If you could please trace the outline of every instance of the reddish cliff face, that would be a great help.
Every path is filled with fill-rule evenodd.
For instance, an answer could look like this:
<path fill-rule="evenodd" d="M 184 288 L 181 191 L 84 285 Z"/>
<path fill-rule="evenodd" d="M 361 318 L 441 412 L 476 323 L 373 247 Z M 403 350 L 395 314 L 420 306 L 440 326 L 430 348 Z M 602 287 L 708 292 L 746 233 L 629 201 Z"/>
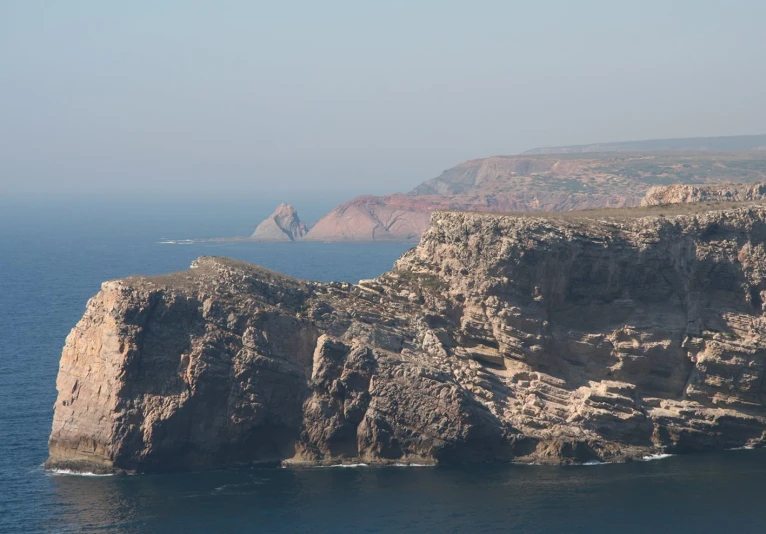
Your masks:
<path fill-rule="evenodd" d="M 431 213 L 436 210 L 456 210 L 485 212 L 582 210 L 609 207 L 625 207 L 638 205 L 648 189 L 654 185 L 686 182 L 703 183 L 730 181 L 766 181 L 766 153 L 693 154 L 673 153 L 650 154 L 616 154 L 501 156 L 467 161 L 418 186 L 409 194 L 397 194 L 380 197 L 361 196 L 339 206 L 319 221 L 305 237 L 310 240 L 337 241 L 415 240 L 426 230 Z"/>
<path fill-rule="evenodd" d="M 427 226 L 432 210 L 411 202 L 406 195 L 392 195 L 387 197 L 362 196 L 339 206 L 319 221 L 307 235 L 306 240 L 323 241 L 348 241 L 417 240 Z"/>

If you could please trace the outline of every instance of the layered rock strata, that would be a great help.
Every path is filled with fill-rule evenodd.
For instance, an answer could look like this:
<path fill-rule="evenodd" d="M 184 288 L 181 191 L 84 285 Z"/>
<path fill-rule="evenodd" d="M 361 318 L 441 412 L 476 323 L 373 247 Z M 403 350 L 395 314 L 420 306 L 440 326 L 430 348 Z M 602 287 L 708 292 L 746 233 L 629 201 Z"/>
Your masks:
<path fill-rule="evenodd" d="M 724 206 L 681 204 L 676 215 L 667 207 L 555 214 L 497 215 L 437 211 L 419 245 L 400 258 L 391 272 L 359 284 L 306 282 L 229 259 L 202 257 L 187 271 L 159 277 L 133 277 L 105 283 L 66 340 L 61 360 L 48 466 L 89 471 L 149 472 L 265 464 L 521 462 L 559 463 L 632 460 L 656 452 L 681 452 L 763 445 L 766 426 L 764 367 L 766 363 L 766 207 L 749 203 Z"/>

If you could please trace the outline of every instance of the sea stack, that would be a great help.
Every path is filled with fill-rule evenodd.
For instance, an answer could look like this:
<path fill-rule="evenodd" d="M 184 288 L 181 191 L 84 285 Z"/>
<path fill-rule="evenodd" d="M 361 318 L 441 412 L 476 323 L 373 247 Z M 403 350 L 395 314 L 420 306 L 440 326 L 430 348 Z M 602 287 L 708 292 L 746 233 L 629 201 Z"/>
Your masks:
<path fill-rule="evenodd" d="M 296 241 L 302 239 L 308 232 L 306 225 L 302 223 L 295 208 L 291 205 L 282 202 L 272 214 L 258 225 L 251 236 L 251 239 L 261 241 Z"/>

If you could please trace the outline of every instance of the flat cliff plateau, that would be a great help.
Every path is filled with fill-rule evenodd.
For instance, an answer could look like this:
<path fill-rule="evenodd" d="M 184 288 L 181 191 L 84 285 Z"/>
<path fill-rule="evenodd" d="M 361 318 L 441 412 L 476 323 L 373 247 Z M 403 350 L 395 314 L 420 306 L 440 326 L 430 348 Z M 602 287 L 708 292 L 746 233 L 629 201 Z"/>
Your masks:
<path fill-rule="evenodd" d="M 436 212 L 418 245 L 403 255 L 389 273 L 357 284 L 303 282 L 256 266 L 222 258 L 202 257 L 187 271 L 152 277 L 136 276 L 104 283 L 65 342 L 60 365 L 47 467 L 100 472 L 148 472 L 211 469 L 282 462 L 288 465 L 497 462 L 565 463 L 632 460 L 651 454 L 762 446 L 766 438 L 766 316 L 766 206 L 756 202 L 721 204 L 685 204 L 578 212 L 503 214 Z"/>
<path fill-rule="evenodd" d="M 497 156 L 466 161 L 417 186 L 408 194 L 401 193 L 384 196 L 360 196 L 338 206 L 318 221 L 302 239 L 318 241 L 417 241 L 426 229 L 433 211 L 448 210 L 489 212 L 578 210 L 637 206 L 649 188 L 679 183 L 766 182 L 766 151 L 752 151 L 692 152 L 671 151 L 580 154 L 539 154 L 515 156 Z M 742 147 L 739 138 L 683 140 L 714 142 L 714 146 Z"/>

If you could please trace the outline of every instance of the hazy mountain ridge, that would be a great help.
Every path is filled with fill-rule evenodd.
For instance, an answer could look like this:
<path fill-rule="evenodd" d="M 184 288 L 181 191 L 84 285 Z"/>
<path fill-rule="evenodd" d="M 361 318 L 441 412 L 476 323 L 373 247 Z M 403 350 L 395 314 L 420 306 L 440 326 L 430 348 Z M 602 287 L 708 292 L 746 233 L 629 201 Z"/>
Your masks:
<path fill-rule="evenodd" d="M 677 138 L 619 142 L 598 143 L 582 145 L 539 147 L 527 151 L 522 154 L 573 154 L 607 152 L 664 151 L 733 151 L 766 150 L 766 135 L 745 135 L 741 136 L 706 137 L 690 138 Z"/>

